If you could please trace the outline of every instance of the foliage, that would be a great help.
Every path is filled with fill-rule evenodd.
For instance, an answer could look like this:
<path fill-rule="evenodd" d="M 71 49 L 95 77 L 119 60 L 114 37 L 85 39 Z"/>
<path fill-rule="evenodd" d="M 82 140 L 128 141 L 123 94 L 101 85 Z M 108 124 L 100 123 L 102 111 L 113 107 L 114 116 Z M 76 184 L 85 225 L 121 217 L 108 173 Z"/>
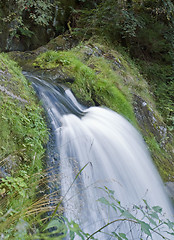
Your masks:
<path fill-rule="evenodd" d="M 24 178 L 18 177 L 15 178 L 7 176 L 6 178 L 2 178 L 1 180 L 2 182 L 0 186 L 1 190 L 0 191 L 1 195 L 7 193 L 5 194 L 10 195 L 14 193 L 12 192 L 17 192 L 21 197 L 25 197 L 25 192 L 27 189 L 27 184 L 25 182 Z"/>
<path fill-rule="evenodd" d="M 20 69 L 15 62 L 9 59 L 6 54 L 0 54 L 0 88 L 1 86 L 0 95 L 1 104 L 0 111 L 1 111 L 0 118 L 0 172 L 1 176 L 0 189 L 0 211 L 1 215 L 0 222 L 1 222 L 0 231 L 11 239 L 11 229 L 15 230 L 14 225 L 18 223 L 23 214 L 34 199 L 36 192 L 36 188 L 41 177 L 41 171 L 43 168 L 41 159 L 42 160 L 44 153 L 44 145 L 47 140 L 47 130 L 42 110 L 35 97 L 34 92 L 31 87 L 22 74 Z"/>
<path fill-rule="evenodd" d="M 168 128 L 171 132 L 173 132 L 174 126 L 173 116 L 174 108 L 173 101 L 174 89 L 173 82 L 174 84 L 173 77 L 173 67 L 169 65 L 165 65 L 160 63 L 161 62 L 149 62 L 148 64 L 141 60 L 140 62 L 139 60 L 139 64 L 141 67 L 141 71 L 149 82 L 150 82 L 151 88 L 155 95 L 156 99 L 156 103 L 157 107 L 160 111 L 166 122 L 167 122 Z"/>
<path fill-rule="evenodd" d="M 25 49 L 26 50 L 36 48 L 40 46 L 40 44 L 44 44 L 55 36 L 63 32 L 68 28 L 67 25 L 69 17 L 73 7 L 77 4 L 75 0 L 35 0 L 37 1 L 31 0 L 10 0 L 5 2 L 0 0 L 0 39 L 2 39 L 2 43 L 1 47 L 3 51 L 11 51 L 12 49 L 19 50 Z"/>
<path fill-rule="evenodd" d="M 39 0 L 35 1 L 31 0 L 30 1 L 22 0 L 19 0 L 15 1 L 9 1 L 7 6 L 6 3 L 3 7 L 7 15 L 2 17 L 1 21 L 6 22 L 11 24 L 11 28 L 10 31 L 13 36 L 20 33 L 24 35 L 26 35 L 30 37 L 32 36 L 32 32 L 29 29 L 27 25 L 26 20 L 27 19 L 38 25 L 45 26 L 49 24 L 49 22 L 52 18 L 51 13 L 52 15 L 52 8 L 53 6 L 50 0 Z"/>
<path fill-rule="evenodd" d="M 123 240 L 127 240 L 131 238 L 146 239 L 151 238 L 152 240 L 154 236 L 158 236 L 158 239 L 171 239 L 174 233 L 174 222 L 164 217 L 163 211 L 160 206 L 150 206 L 144 198 L 141 205 L 134 205 L 131 210 L 123 206 L 119 200 L 114 197 L 114 192 L 106 187 L 101 188 L 104 196 L 97 200 L 104 206 L 104 210 L 109 212 L 112 211 L 115 213 L 116 218 L 108 221 L 108 223 L 90 234 L 83 231 L 81 227 L 77 223 L 73 221 L 69 221 L 66 217 L 61 217 L 58 215 L 53 217 L 46 225 L 43 225 L 43 230 L 33 235 L 33 239 L 54 239 L 59 240 L 63 239 L 67 237 L 72 240 L 76 239 L 77 235 L 80 239 L 85 240 L 91 239 L 98 240 L 97 234 L 100 233 L 104 235 L 112 237 L 114 239 Z M 111 233 L 111 228 L 108 232 L 107 227 L 112 226 L 114 230 Z"/>
<path fill-rule="evenodd" d="M 36 101 L 33 90 L 31 88 L 27 83 L 24 77 L 14 62 L 8 59 L 6 55 L 2 54 L 0 57 L 1 70 L 9 71 L 9 75 L 5 75 L 3 80 L 2 76 L 0 81 L 2 86 L 7 89 L 11 92 L 11 96 L 2 94 L 4 93 L 0 91 L 1 101 L 1 117 L 0 115 L 1 130 L 0 128 L 2 138 L 1 139 L 1 151 L 0 153 L 1 159 L 11 154 L 13 151 L 21 154 L 22 158 L 26 161 L 31 161 L 37 152 L 39 158 L 41 157 L 44 151 L 42 144 L 45 142 L 46 131 L 46 127 L 44 122 L 42 118 L 42 109 L 35 103 Z M 26 103 L 20 104 L 20 100 Z M 20 96 L 19 99 L 14 97 L 16 96 Z"/>
<path fill-rule="evenodd" d="M 130 222 L 131 225 L 129 225 L 130 229 L 132 224 L 135 225 L 134 228 L 134 232 L 131 232 L 131 238 L 133 233 L 133 237 L 134 239 L 134 234 L 139 236 L 138 238 L 144 239 L 150 237 L 153 239 L 154 234 L 159 236 L 157 237 L 161 238 L 170 239 L 173 234 L 174 228 L 174 223 L 169 220 L 164 218 L 162 212 L 162 208 L 158 206 L 156 206 L 150 207 L 146 200 L 144 198 L 143 203 L 144 204 L 140 206 L 136 205 L 133 206 L 133 210 L 132 212 L 128 209 L 121 205 L 121 202 L 115 198 L 114 193 L 115 192 L 109 189 L 105 186 L 105 187 L 101 189 L 105 192 L 106 196 L 99 199 L 97 200 L 101 203 L 115 211 L 117 216 L 118 216 L 117 219 L 110 222 L 104 226 L 103 226 L 98 230 L 94 233 L 90 235 L 87 239 L 89 239 L 97 233 L 99 232 L 111 224 L 113 224 L 117 222 L 122 222 L 122 224 L 125 224 L 125 222 Z M 128 237 L 127 233 L 121 233 L 113 232 L 109 234 L 119 240 L 125 239 L 129 239 L 126 237 Z M 140 234 L 138 228 L 140 227 L 141 231 L 140 232 Z"/>
<path fill-rule="evenodd" d="M 20 100 L 12 97 L 0 91 L 2 103 L 1 127 L 3 135 L 2 142 L 2 159 L 11 155 L 18 153 L 22 158 L 22 162 L 13 175 L 2 179 L 1 186 L 1 197 L 0 202 L 1 208 L 0 229 L 5 239 L 26 239 L 62 239 L 66 236 L 73 240 L 78 236 L 82 239 L 94 239 L 96 233 L 102 231 L 110 225 L 120 222 L 124 223 L 126 222 L 131 223 L 139 229 L 141 234 L 147 237 L 152 237 L 154 231 L 161 239 L 163 235 L 161 227 L 166 226 L 167 234 L 172 236 L 174 224 L 169 220 L 162 218 L 162 208 L 158 206 L 150 207 L 144 199 L 144 206 L 134 206 L 132 211 L 122 206 L 120 202 L 114 197 L 114 192 L 105 187 L 103 190 L 109 196 L 100 198 L 98 201 L 117 212 L 118 218 L 97 230 L 91 235 L 84 232 L 78 224 L 68 219 L 57 216 L 57 211 L 62 201 L 58 199 L 53 201 L 50 207 L 50 195 L 42 197 L 36 201 L 33 197 L 32 191 L 38 186 L 41 175 L 41 157 L 44 151 L 42 146 L 46 139 L 46 132 L 45 124 L 42 117 L 42 111 L 35 101 L 34 95 L 25 79 L 21 74 L 15 63 L 11 61 L 4 55 L 0 55 L 1 59 L 1 67 L 3 74 L 0 84 L 4 86 L 16 96 L 21 96 Z M 79 48 L 68 52 L 48 52 L 38 57 L 36 64 L 44 68 L 53 68 L 59 65 L 64 67 L 69 73 L 76 73 L 76 77 L 77 81 L 84 81 L 77 84 L 83 88 L 83 83 L 87 94 L 93 100 L 92 91 L 100 92 L 100 95 L 95 94 L 100 101 L 101 91 L 105 98 L 103 98 L 107 104 L 113 104 L 112 100 L 117 96 L 118 105 L 114 104 L 119 110 L 119 106 L 124 104 L 125 108 L 123 113 L 131 119 L 132 114 L 126 102 L 129 97 L 127 92 L 119 86 L 121 75 L 117 74 L 110 70 L 109 62 L 100 56 L 93 56 L 85 61 L 82 56 L 76 57 L 73 51 L 79 51 Z M 41 214 L 46 212 L 50 214 L 50 210 L 56 213 L 47 224 L 39 218 Z M 129 239 L 125 232 L 114 231 L 108 234 L 117 239 Z M 113 93 L 114 98 L 111 97 L 111 102 L 107 101 L 108 96 L 107 91 Z M 113 59 L 123 65 L 124 61 L 120 56 L 120 59 Z M 141 215 L 140 219 L 136 214 L 138 211 Z M 111 86 L 115 85 L 116 90 Z M 125 63 L 123 67 L 128 67 Z M 7 69 L 9 74 L 6 75 Z"/>
<path fill-rule="evenodd" d="M 99 1 L 94 7 L 83 9 L 79 12 L 80 16 L 79 21 L 77 19 L 77 24 L 74 33 L 83 38 L 88 38 L 96 34 L 110 40 L 113 44 L 114 42 L 116 47 L 118 43 L 127 48 L 132 58 L 136 59 L 136 61 L 141 68 L 141 73 L 148 78 L 147 79 L 155 95 L 158 107 L 170 129 L 173 130 L 173 121 L 171 116 L 173 115 L 173 101 L 172 97 L 173 93 L 172 87 L 174 66 L 174 56 L 173 52 L 174 44 L 174 31 L 173 33 L 174 25 L 174 6 L 171 0 L 154 1 L 144 0 L 120 1 L 116 0 L 107 0 L 105 1 Z"/>

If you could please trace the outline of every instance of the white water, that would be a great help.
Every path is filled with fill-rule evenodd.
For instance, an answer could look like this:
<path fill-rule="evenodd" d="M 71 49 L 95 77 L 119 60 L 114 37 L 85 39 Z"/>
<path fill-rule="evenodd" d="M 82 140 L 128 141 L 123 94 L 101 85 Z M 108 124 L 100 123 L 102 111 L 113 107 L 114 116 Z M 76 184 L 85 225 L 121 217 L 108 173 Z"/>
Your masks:
<path fill-rule="evenodd" d="M 172 215 L 172 207 L 165 193 L 163 184 L 156 169 L 153 164 L 149 154 L 141 136 L 130 123 L 121 116 L 114 112 L 108 109 L 99 107 L 92 107 L 88 109 L 83 108 L 76 100 L 69 90 L 60 90 L 45 82 L 35 77 L 30 76 L 48 114 L 53 134 L 54 142 L 52 151 L 57 154 L 51 154 L 48 162 L 48 166 L 54 166 L 53 174 L 57 174 L 58 170 L 61 177 L 61 191 L 63 196 L 66 195 L 64 200 L 65 214 L 68 219 L 72 219 L 79 223 L 83 230 L 91 233 L 95 231 L 100 227 L 116 218 L 116 213 L 108 211 L 107 207 L 96 200 L 105 195 L 99 187 L 107 186 L 110 189 L 115 191 L 115 197 L 120 200 L 122 205 L 126 207 L 131 211 L 133 204 L 142 205 L 142 199 L 146 199 L 150 206 L 160 205 L 168 218 Z M 129 239 L 141 239 L 137 229 L 132 233 L 128 233 Z M 86 164 L 88 164 L 84 169 L 69 191 L 68 190 L 78 173 Z M 100 234 L 97 239 L 112 239 L 106 235 Z M 118 227 L 114 225 L 107 231 L 113 231 Z M 159 236 L 153 236 L 153 239 L 160 240 Z M 120 231 L 126 230 L 120 226 Z M 127 225 L 126 228 L 131 227 Z"/>

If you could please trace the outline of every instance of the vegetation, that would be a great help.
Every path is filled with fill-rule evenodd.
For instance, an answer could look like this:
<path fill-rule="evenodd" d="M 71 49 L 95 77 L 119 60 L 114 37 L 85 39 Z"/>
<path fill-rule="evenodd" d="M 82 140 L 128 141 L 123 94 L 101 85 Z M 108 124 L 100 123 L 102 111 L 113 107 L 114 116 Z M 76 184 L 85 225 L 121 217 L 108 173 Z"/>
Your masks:
<path fill-rule="evenodd" d="M 100 233 L 106 236 L 111 237 L 114 239 L 123 240 L 128 240 L 131 236 L 131 238 L 146 239 L 150 238 L 153 239 L 153 236 L 158 236 L 159 239 L 164 239 L 169 240 L 174 234 L 174 223 L 168 219 L 165 219 L 163 215 L 163 211 L 161 207 L 157 206 L 150 207 L 147 202 L 144 198 L 141 206 L 135 205 L 132 208 L 132 210 L 128 209 L 121 205 L 121 202 L 115 198 L 115 192 L 109 189 L 106 186 L 102 189 L 104 197 L 97 200 L 106 208 L 108 212 L 113 210 L 116 214 L 117 218 L 111 221 L 109 219 L 107 224 L 98 229 L 92 234 L 84 233 L 78 224 L 73 221 L 69 222 L 67 218 L 60 219 L 60 217 L 55 217 L 48 223 L 44 229 L 44 233 L 37 235 L 37 239 L 50 239 L 50 233 L 48 230 L 54 229 L 51 233 L 52 239 L 56 239 L 60 240 L 68 236 L 72 240 L 79 236 L 83 240 L 87 240 L 91 239 L 98 240 L 97 234 Z M 124 232 L 119 232 L 121 227 L 126 226 L 129 224 L 130 231 Z M 111 225 L 113 226 L 113 232 L 108 232 L 107 227 Z M 117 229 L 117 231 L 114 230 Z"/>
<path fill-rule="evenodd" d="M 92 36 L 96 35 L 100 37 L 105 38 L 115 45 L 116 48 L 119 44 L 126 48 L 132 59 L 133 57 L 141 69 L 141 72 L 150 84 L 152 90 L 155 95 L 157 106 L 169 127 L 169 130 L 173 131 L 173 74 L 174 58 L 173 51 L 174 41 L 173 37 L 174 21 L 174 6 L 172 0 L 155 0 L 151 1 L 147 0 L 101 0 L 89 1 L 83 0 L 73 1 L 42 0 L 32 1 L 19 0 L 17 1 L 9 1 L 4 4 L 0 2 L 3 11 L 0 11 L 0 19 L 2 27 L 0 30 L 5 36 L 8 33 L 6 48 L 15 39 L 21 40 L 23 35 L 27 46 L 32 39 L 36 38 L 39 26 L 40 29 L 44 28 L 47 33 L 43 32 L 43 39 L 47 34 L 46 41 L 54 36 L 63 32 L 68 29 L 70 33 L 83 39 L 88 39 Z M 39 37 L 36 44 L 32 43 L 31 46 L 38 46 L 39 41 L 43 42 Z M 11 29 L 7 29 L 9 25 Z"/>
<path fill-rule="evenodd" d="M 174 109 L 173 104 L 173 78 L 174 64 L 173 51 L 174 41 L 173 37 L 174 21 L 174 6 L 171 0 L 154 1 L 144 0 L 139 1 L 135 0 L 129 1 L 123 1 L 108 0 L 106 1 L 100 1 L 95 7 L 91 8 L 82 9 L 80 18 L 74 31 L 82 37 L 88 38 L 95 34 L 106 38 L 118 45 L 118 43 L 127 48 L 127 50 L 141 68 L 141 72 L 146 78 L 150 85 L 152 90 L 155 95 L 158 109 L 160 110 L 171 131 L 173 128 L 173 113 Z"/>
<path fill-rule="evenodd" d="M 75 78 L 75 82 L 71 86 L 72 91 L 74 92 L 79 101 L 87 105 L 103 105 L 108 107 L 122 114 L 135 124 L 136 122 L 131 104 L 128 100 L 131 97 L 127 88 L 121 89 L 120 83 L 122 80 L 120 75 L 114 73 L 111 69 L 108 62 L 102 57 L 99 58 L 94 56 L 90 61 L 85 64 L 77 57 L 79 52 L 80 48 L 67 52 L 59 52 L 49 51 L 43 54 L 36 58 L 34 65 L 45 69 L 45 68 L 49 69 L 58 67 L 59 65 L 63 66 L 63 70 L 67 72 Z M 91 63 L 92 67 L 89 67 Z M 81 50 L 84 51 L 83 47 Z"/>
<path fill-rule="evenodd" d="M 69 85 L 79 100 L 86 105 L 104 105 L 122 114 L 137 127 L 137 124 L 133 111 L 133 94 L 140 96 L 153 108 L 154 116 L 158 115 L 155 109 L 153 100 L 146 83 L 143 79 L 142 74 L 146 79 L 155 97 L 157 106 L 168 126 L 168 130 L 172 133 L 174 129 L 173 106 L 174 83 L 173 79 L 174 65 L 174 56 L 173 52 L 174 42 L 174 6 L 172 0 L 94 0 L 80 0 L 76 1 L 54 0 L 29 0 L 0 1 L 0 40 L 4 49 L 8 51 L 13 41 L 21 42 L 24 38 L 27 48 L 37 45 L 28 44 L 30 40 L 35 38 L 38 31 L 42 38 L 45 38 L 37 29 L 45 29 L 47 41 L 54 36 L 67 30 L 72 34 L 83 40 L 93 39 L 69 51 L 59 52 L 49 51 L 39 56 L 35 61 L 35 66 L 44 69 L 53 69 L 59 67 L 75 81 Z M 59 208 L 61 201 L 57 197 L 57 192 L 52 195 L 46 194 L 39 197 L 46 177 L 43 171 L 43 164 L 41 160 L 44 154 L 44 145 L 47 139 L 47 131 L 42 111 L 35 97 L 32 89 L 15 63 L 4 54 L 0 54 L 0 98 L 1 104 L 0 127 L 0 176 L 1 180 L 0 189 L 0 230 L 2 239 L 62 239 L 66 236 L 73 240 L 77 235 L 83 239 L 95 239 L 97 233 L 102 231 L 110 225 L 119 222 L 132 224 L 137 227 L 141 237 L 151 238 L 155 232 L 160 238 L 164 238 L 162 229 L 164 225 L 168 239 L 173 236 L 174 226 L 173 222 L 162 217 L 162 209 L 158 206 L 150 207 L 147 202 L 143 200 L 144 206 L 134 206 L 132 211 L 124 207 L 114 196 L 114 192 L 104 187 L 104 193 L 108 196 L 98 199 L 100 203 L 117 212 L 118 218 L 97 230 L 91 235 L 83 232 L 81 228 L 74 222 L 62 217 L 55 212 L 50 220 L 45 224 L 48 219 L 43 214 Z M 171 144 L 162 142 L 152 133 L 145 132 L 145 139 L 151 151 L 152 156 L 164 180 L 173 180 L 173 165 Z M 129 239 L 125 232 L 113 232 L 108 234 L 117 239 Z M 100 38 L 105 39 L 106 46 L 99 44 Z M 137 217 L 136 212 L 141 213 L 141 218 Z M 2 34 L 7 39 L 4 44 Z M 163 150 L 161 145 L 166 145 Z M 111 45 L 114 50 L 110 50 Z M 123 47 L 127 53 L 123 52 Z"/>
<path fill-rule="evenodd" d="M 11 230 L 16 231 L 15 228 L 19 223 L 19 219 L 23 217 L 25 211 L 35 199 L 36 189 L 42 175 L 43 168 L 42 159 L 45 151 L 44 144 L 47 140 L 47 128 L 43 116 L 42 110 L 36 100 L 33 90 L 24 77 L 21 72 L 21 70 L 16 63 L 9 59 L 6 54 L 0 54 L 0 95 L 1 103 L 0 126 L 0 175 L 1 179 L 0 190 L 0 223 L 1 221 L 0 232 L 5 235 L 5 239 L 12 239 Z"/>

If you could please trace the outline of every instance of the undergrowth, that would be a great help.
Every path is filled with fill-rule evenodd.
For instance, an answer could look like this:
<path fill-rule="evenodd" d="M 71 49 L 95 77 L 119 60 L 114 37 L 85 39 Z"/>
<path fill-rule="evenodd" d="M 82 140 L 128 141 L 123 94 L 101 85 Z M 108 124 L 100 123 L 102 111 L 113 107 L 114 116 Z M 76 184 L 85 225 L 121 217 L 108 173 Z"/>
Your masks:
<path fill-rule="evenodd" d="M 168 126 L 169 132 L 170 130 L 172 134 L 174 130 L 174 116 L 173 118 L 174 112 L 174 106 L 173 102 L 174 90 L 173 71 L 173 67 L 170 65 L 163 64 L 163 62 L 158 60 L 159 61 L 154 61 L 146 63 L 145 61 L 139 60 L 138 59 L 138 64 L 139 64 L 141 68 L 141 72 L 143 73 L 147 80 L 150 84 L 155 96 L 156 100 L 156 104 L 158 109 L 161 113 L 164 119 Z"/>
<path fill-rule="evenodd" d="M 20 69 L 17 64 L 8 58 L 5 54 L 1 54 L 0 57 L 0 112 L 1 110 L 0 119 L 0 179 L 1 177 L 0 186 L 0 231 L 3 235 L 1 237 L 5 236 L 5 239 L 13 239 L 11 234 L 15 232 L 15 227 L 19 220 L 23 215 L 27 206 L 30 206 L 32 201 L 35 199 L 36 189 L 40 179 L 43 168 L 41 160 L 42 160 L 45 150 L 43 145 L 47 142 L 47 128 L 43 116 L 42 110 L 35 97 L 34 92 L 22 74 Z"/>

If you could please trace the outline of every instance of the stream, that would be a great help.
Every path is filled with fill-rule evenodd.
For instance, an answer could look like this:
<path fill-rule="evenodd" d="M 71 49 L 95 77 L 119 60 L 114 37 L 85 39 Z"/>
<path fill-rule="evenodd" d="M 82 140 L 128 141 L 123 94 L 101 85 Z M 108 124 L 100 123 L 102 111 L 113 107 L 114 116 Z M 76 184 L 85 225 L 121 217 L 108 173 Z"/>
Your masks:
<path fill-rule="evenodd" d="M 139 206 L 144 204 L 143 199 L 147 201 L 150 206 L 161 206 L 167 217 L 171 217 L 173 210 L 171 203 L 166 195 L 162 181 L 152 161 L 146 146 L 141 136 L 138 132 L 125 118 L 113 111 L 104 107 L 93 107 L 87 108 L 78 103 L 76 99 L 68 88 L 60 85 L 55 85 L 55 83 L 30 73 L 25 72 L 24 75 L 31 81 L 38 96 L 42 103 L 48 118 L 51 131 L 47 154 L 48 154 L 47 167 L 51 169 L 50 179 L 53 192 L 60 187 L 61 196 L 65 196 L 63 203 L 65 209 L 64 214 L 68 219 L 72 219 L 78 223 L 84 232 L 92 233 L 102 226 L 115 219 L 116 212 L 111 209 L 105 204 L 102 203 L 108 196 L 107 192 L 119 200 L 131 213 L 133 204 L 137 204 Z M 129 240 L 140 239 L 141 230 L 127 224 L 122 224 L 112 225 L 105 229 L 106 232 L 112 232 L 117 230 L 126 232 Z M 105 234 L 99 233 L 95 236 L 100 240 L 113 238 Z M 153 235 L 153 239 L 159 240 L 159 236 Z"/>

